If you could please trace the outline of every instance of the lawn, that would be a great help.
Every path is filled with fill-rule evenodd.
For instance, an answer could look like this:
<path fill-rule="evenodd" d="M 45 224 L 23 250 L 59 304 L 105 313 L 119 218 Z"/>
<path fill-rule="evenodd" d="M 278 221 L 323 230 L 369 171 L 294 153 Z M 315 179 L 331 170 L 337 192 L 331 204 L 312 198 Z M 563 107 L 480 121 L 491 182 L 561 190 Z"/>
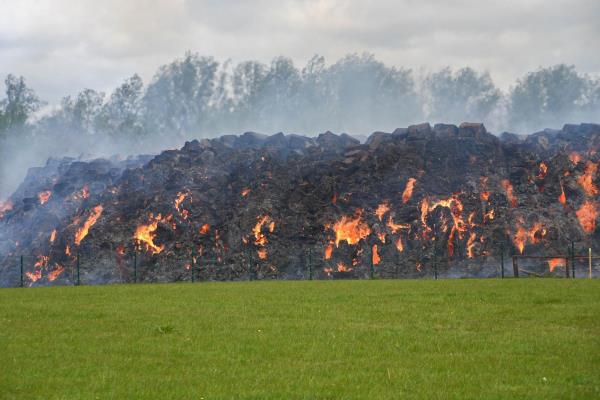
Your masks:
<path fill-rule="evenodd" d="M 367 399 L 432 398 L 540 398 L 600 398 L 600 280 L 533 279 L 481 280 L 260 281 L 248 282 L 60 287 L 0 290 L 0 399 L 178 399 L 303 399 L 326 398 Z"/>

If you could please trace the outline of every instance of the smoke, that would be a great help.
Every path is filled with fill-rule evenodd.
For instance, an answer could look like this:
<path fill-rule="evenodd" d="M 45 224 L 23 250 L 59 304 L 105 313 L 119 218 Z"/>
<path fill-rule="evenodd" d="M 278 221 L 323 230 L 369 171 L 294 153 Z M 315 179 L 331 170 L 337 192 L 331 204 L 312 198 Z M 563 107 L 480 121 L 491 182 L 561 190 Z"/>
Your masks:
<path fill-rule="evenodd" d="M 559 65 L 530 72 L 521 78 L 507 91 L 499 90 L 488 73 L 466 67 L 419 74 L 405 68 L 385 65 L 370 54 L 351 54 L 328 66 L 323 57 L 316 56 L 300 69 L 289 59 L 280 56 L 267 65 L 254 61 L 243 62 L 235 65 L 187 52 L 183 57 L 159 68 L 152 80 L 145 85 L 137 75 L 128 78 L 109 95 L 89 89 L 63 99 L 60 105 L 39 109 L 41 104 L 32 90 L 26 87 L 23 80 L 6 79 L 7 95 L 0 105 L 0 199 L 7 198 L 23 180 L 29 168 L 43 166 L 50 157 L 73 157 L 78 160 L 149 153 L 180 147 L 185 140 L 251 131 L 266 133 L 286 132 L 313 136 L 324 131 L 345 132 L 362 139 L 376 130 L 389 131 L 423 121 L 451 123 L 483 122 L 491 132 L 531 133 L 548 127 L 559 128 L 565 123 L 600 122 L 600 79 L 576 72 L 573 66 Z"/>

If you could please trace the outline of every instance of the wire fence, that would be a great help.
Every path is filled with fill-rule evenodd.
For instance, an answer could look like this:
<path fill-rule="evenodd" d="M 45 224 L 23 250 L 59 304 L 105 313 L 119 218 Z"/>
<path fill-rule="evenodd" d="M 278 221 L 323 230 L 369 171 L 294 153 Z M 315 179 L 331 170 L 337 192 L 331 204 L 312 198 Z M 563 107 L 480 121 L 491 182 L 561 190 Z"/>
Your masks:
<path fill-rule="evenodd" d="M 594 256 L 590 250 L 571 247 L 566 254 L 548 255 L 514 255 L 503 251 L 498 254 L 473 257 L 444 258 L 435 253 L 424 253 L 413 259 L 398 256 L 395 261 L 372 261 L 346 265 L 334 259 L 325 259 L 314 255 L 312 249 L 303 252 L 302 257 L 291 257 L 289 266 L 281 271 L 268 260 L 263 260 L 250 251 L 227 258 L 213 255 L 198 255 L 193 252 L 186 255 L 154 255 L 137 251 L 98 252 L 77 252 L 65 260 L 57 262 L 49 261 L 49 257 L 25 255 L 4 257 L 2 262 L 0 287 L 23 287 L 57 285 L 87 285 L 100 284 L 190 282 L 281 279 L 291 280 L 358 279 L 392 279 L 415 278 L 435 279 L 476 277 L 485 278 L 511 278 L 534 277 L 590 278 L 600 276 L 600 256 Z"/>

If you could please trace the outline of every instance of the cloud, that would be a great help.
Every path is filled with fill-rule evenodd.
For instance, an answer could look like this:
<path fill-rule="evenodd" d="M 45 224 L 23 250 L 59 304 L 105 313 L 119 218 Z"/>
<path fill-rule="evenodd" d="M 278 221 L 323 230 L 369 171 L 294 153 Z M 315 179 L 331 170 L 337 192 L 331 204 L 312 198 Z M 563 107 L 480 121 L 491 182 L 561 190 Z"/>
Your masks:
<path fill-rule="evenodd" d="M 11 73 L 24 75 L 40 96 L 56 103 L 63 95 L 76 93 L 86 86 L 108 92 L 127 77 L 138 71 L 147 82 L 159 66 L 190 50 L 225 60 L 255 59 L 266 62 L 278 55 L 289 56 L 300 66 L 315 53 L 324 55 L 330 63 L 348 53 L 368 51 L 386 63 L 415 68 L 437 69 L 446 66 L 469 66 L 488 70 L 499 85 L 505 88 L 524 73 L 539 66 L 564 62 L 576 65 L 581 72 L 600 73 L 600 58 L 595 47 L 600 31 L 600 2 L 593 0 L 510 0 L 502 2 L 474 0 L 445 1 L 385 0 L 367 2 L 360 0 L 254 0 L 207 0 L 201 1 L 169 0 L 107 0 L 100 2 L 89 0 L 22 0 L 4 5 L 0 17 L 0 75 Z"/>

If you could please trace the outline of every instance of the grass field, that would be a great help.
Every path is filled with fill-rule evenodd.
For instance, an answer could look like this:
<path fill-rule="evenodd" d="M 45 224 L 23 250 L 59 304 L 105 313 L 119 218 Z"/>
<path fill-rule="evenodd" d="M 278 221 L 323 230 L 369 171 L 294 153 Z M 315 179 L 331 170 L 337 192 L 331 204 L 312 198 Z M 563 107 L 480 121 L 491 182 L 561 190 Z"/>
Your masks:
<path fill-rule="evenodd" d="M 600 398 L 600 280 L 509 279 L 503 280 L 440 280 L 256 282 L 37 288 L 0 290 L 0 398 L 7 399 L 138 399 L 218 399 L 241 398 L 263 399 L 360 398 L 376 399 L 419 398 Z"/>

